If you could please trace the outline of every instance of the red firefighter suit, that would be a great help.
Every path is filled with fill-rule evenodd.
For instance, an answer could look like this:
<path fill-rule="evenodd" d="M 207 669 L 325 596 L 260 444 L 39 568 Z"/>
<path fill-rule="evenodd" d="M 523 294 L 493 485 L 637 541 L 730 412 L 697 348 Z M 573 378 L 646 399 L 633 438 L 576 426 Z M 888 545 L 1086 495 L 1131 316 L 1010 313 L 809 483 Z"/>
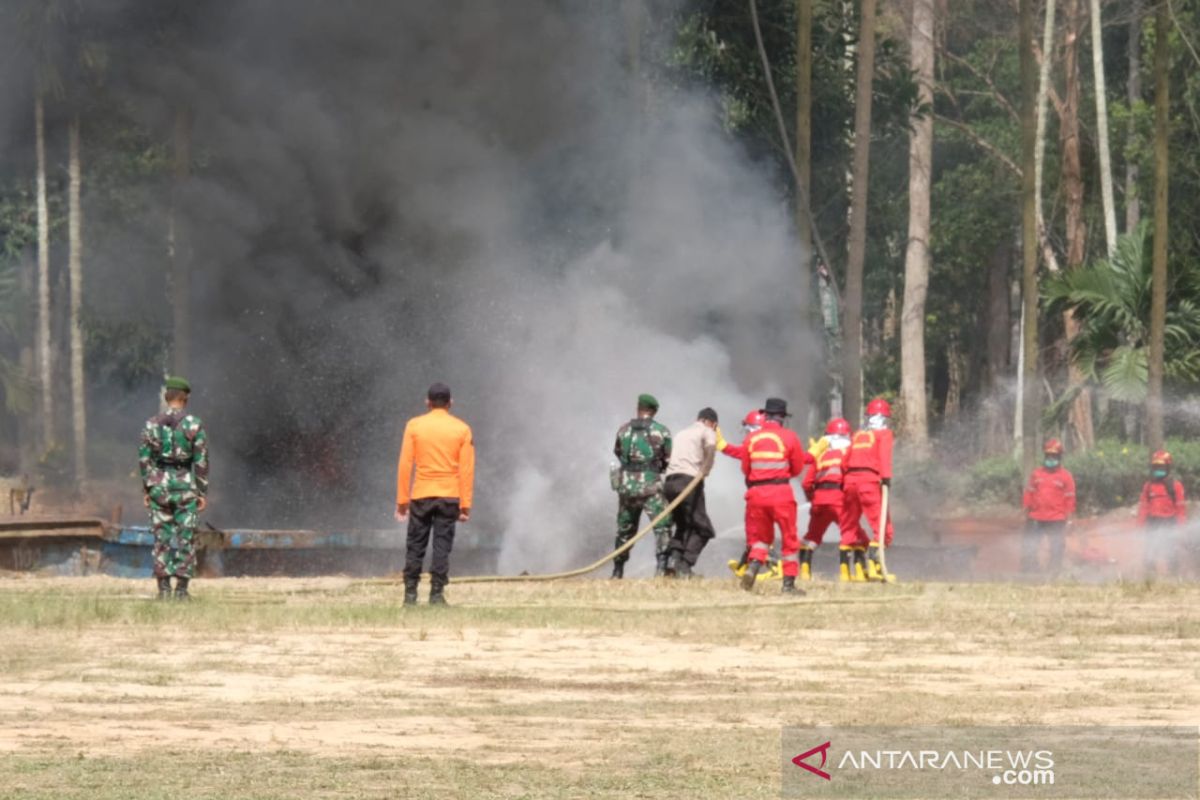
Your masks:
<path fill-rule="evenodd" d="M 797 504 L 790 483 L 791 478 L 801 475 L 806 464 L 806 452 L 796 434 L 785 428 L 777 420 L 767 419 L 761 429 L 748 435 L 742 445 L 741 463 L 747 486 L 745 523 L 749 560 L 766 564 L 775 526 L 779 527 L 782 540 L 781 559 L 784 577 L 796 577 L 799 573 L 799 539 L 797 529 Z"/>
<path fill-rule="evenodd" d="M 845 522 L 843 495 L 844 459 L 847 453 L 847 449 L 834 449 L 830 447 L 815 460 L 815 468 L 808 472 L 803 481 L 804 492 L 811 502 L 809 525 L 804 539 L 814 547 L 820 545 L 829 526 L 836 523 L 840 529 L 842 547 L 858 545 L 856 527 Z"/>
<path fill-rule="evenodd" d="M 893 432 L 887 428 L 872 430 L 860 430 L 852 437 L 850 449 L 843 463 L 845 472 L 843 501 L 846 523 L 855 533 L 853 544 L 861 546 L 871 542 L 877 545 L 881 528 L 882 499 L 881 482 L 890 482 L 892 475 Z M 894 533 L 890 513 L 886 522 L 885 545 L 891 546 Z M 869 540 L 861 525 L 861 518 L 865 514 L 873 533 Z M 850 542 L 843 533 L 843 542 Z"/>

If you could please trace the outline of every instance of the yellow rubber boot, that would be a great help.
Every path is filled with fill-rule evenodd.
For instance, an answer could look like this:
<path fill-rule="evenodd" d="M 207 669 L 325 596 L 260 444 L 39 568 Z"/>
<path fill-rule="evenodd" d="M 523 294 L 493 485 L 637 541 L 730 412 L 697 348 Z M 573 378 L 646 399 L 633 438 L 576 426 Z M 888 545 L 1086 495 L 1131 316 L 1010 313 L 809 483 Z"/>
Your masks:
<path fill-rule="evenodd" d="M 864 548 L 857 547 L 853 549 L 854 563 L 854 570 L 852 578 L 852 582 L 866 582 L 868 579 L 866 569 L 866 564 Z"/>
<path fill-rule="evenodd" d="M 799 577 L 801 581 L 812 581 L 811 566 L 808 562 L 802 562 L 800 566 L 800 573 Z"/>
<path fill-rule="evenodd" d="M 851 561 L 853 556 L 851 547 L 846 546 L 839 546 L 839 582 L 851 582 Z"/>
<path fill-rule="evenodd" d="M 868 561 L 868 566 L 867 579 L 870 581 L 883 581 L 883 574 L 878 561 L 872 556 Z"/>

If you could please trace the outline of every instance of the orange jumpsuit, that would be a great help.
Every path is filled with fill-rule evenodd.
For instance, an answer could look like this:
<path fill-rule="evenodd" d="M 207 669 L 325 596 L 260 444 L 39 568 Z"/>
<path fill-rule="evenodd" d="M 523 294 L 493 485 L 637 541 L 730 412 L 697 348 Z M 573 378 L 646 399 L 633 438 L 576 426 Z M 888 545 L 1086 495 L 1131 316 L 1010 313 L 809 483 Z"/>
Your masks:
<path fill-rule="evenodd" d="M 881 525 L 882 503 L 881 482 L 890 481 L 892 474 L 893 432 L 887 429 L 873 430 L 860 430 L 852 437 L 850 449 L 843 464 L 845 472 L 844 485 L 844 508 L 847 524 L 855 533 L 853 545 L 864 546 L 871 541 L 878 542 L 881 530 L 886 526 L 885 545 L 891 546 L 894 532 L 890 512 L 885 526 Z M 870 539 L 862 528 L 861 519 L 864 513 L 872 530 Z M 848 541 L 843 535 L 843 544 Z"/>
<path fill-rule="evenodd" d="M 774 528 L 779 527 L 782 540 L 781 559 L 784 577 L 798 577 L 800 544 L 797 529 L 797 505 L 790 483 L 791 478 L 801 475 L 804 469 L 807 453 L 795 433 L 783 427 L 778 421 L 768 420 L 761 429 L 750 434 L 744 441 L 741 462 L 747 485 L 745 522 L 749 559 L 765 564 L 768 560 L 769 549 L 774 539 Z"/>

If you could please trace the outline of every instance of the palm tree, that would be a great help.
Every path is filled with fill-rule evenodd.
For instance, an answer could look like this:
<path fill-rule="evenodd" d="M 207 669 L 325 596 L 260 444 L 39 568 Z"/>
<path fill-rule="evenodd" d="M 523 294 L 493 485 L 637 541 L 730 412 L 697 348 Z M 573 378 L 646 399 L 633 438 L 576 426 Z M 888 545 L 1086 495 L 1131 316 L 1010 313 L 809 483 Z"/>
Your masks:
<path fill-rule="evenodd" d="M 1119 237 L 1113 258 L 1101 259 L 1077 270 L 1060 272 L 1046 279 L 1042 295 L 1054 311 L 1070 311 L 1080 325 L 1079 333 L 1071 343 L 1071 357 L 1087 380 L 1100 384 L 1114 400 L 1136 404 L 1146 399 L 1148 389 L 1153 265 L 1147 242 L 1150 227 L 1142 222 L 1134 232 Z M 1200 268 L 1191 263 L 1179 264 L 1168 290 L 1173 300 L 1166 312 L 1164 374 L 1172 380 L 1191 383 L 1200 382 Z"/>

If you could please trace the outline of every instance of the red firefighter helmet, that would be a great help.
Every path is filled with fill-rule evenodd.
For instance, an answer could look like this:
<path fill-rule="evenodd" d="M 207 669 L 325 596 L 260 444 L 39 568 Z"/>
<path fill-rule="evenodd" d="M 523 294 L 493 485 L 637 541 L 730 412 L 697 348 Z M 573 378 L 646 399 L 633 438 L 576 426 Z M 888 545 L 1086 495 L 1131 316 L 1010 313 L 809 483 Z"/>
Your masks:
<path fill-rule="evenodd" d="M 1046 440 L 1043 447 L 1043 454 L 1063 455 L 1064 449 L 1062 444 L 1057 438 L 1051 438 Z"/>
<path fill-rule="evenodd" d="M 1172 458 L 1169 452 L 1162 450 L 1158 450 L 1153 453 L 1151 457 L 1150 464 L 1153 466 L 1164 466 L 1168 467 L 1172 466 Z"/>
<path fill-rule="evenodd" d="M 747 413 L 742 422 L 743 427 L 761 427 L 765 421 L 765 414 L 760 408 Z"/>
<path fill-rule="evenodd" d="M 839 417 L 831 419 L 828 423 L 825 432 L 828 435 L 836 435 L 849 436 L 851 432 L 850 426 L 847 420 Z"/>
<path fill-rule="evenodd" d="M 866 410 L 867 417 L 878 415 L 891 418 L 891 408 L 889 403 L 883 398 L 876 398 L 868 403 Z"/>

